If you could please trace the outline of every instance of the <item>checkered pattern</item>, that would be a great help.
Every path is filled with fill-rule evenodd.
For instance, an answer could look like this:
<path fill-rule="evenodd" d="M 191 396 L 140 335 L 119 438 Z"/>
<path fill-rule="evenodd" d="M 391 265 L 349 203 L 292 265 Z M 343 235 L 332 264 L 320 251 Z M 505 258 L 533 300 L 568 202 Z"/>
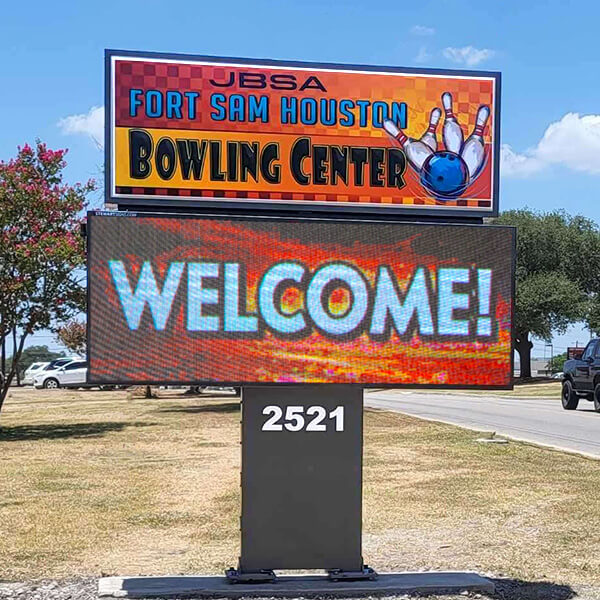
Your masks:
<path fill-rule="evenodd" d="M 198 189 L 135 187 L 117 186 L 116 190 L 118 194 L 138 196 L 166 196 L 186 198 L 202 198 L 251 199 L 256 200 L 267 197 L 272 200 L 335 202 L 339 204 L 360 203 L 402 205 L 414 205 L 425 206 L 438 205 L 477 208 L 490 208 L 492 203 L 488 200 L 460 199 L 450 202 L 436 201 L 427 197 L 418 197 L 402 198 L 389 196 L 375 197 L 355 195 L 312 194 L 308 193 L 278 192 L 263 193 L 239 191 L 221 191 Z"/>

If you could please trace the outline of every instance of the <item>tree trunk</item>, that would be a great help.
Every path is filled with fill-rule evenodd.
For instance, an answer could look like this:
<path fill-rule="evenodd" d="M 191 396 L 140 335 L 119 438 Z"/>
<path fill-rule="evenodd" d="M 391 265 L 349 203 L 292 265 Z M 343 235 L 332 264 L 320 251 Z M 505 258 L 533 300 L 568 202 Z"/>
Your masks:
<path fill-rule="evenodd" d="M 16 372 L 16 370 L 18 363 L 23 351 L 25 341 L 27 337 L 27 333 L 24 333 L 20 341 L 18 349 L 13 345 L 13 359 L 10 372 L 6 376 L 0 383 L 0 413 L 11 384 Z"/>
<path fill-rule="evenodd" d="M 17 344 L 17 331 L 15 326 L 12 331 L 13 347 L 13 362 L 15 366 L 15 370 L 17 385 L 19 388 L 21 385 L 20 377 L 19 362 L 21 354 L 17 356 L 16 352 Z"/>
<path fill-rule="evenodd" d="M 4 336 L 2 339 L 1 349 L 0 364 L 0 372 L 3 376 L 4 375 L 6 371 L 6 339 Z"/>
<path fill-rule="evenodd" d="M 515 338 L 515 346 L 520 358 L 520 378 L 531 378 L 531 351 L 533 344 L 529 339 L 529 332 L 517 332 Z"/>

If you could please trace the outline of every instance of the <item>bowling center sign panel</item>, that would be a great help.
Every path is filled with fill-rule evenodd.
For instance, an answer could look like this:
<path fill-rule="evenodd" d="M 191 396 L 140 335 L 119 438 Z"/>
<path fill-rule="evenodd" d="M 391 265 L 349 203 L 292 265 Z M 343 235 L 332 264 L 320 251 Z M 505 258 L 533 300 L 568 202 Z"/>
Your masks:
<path fill-rule="evenodd" d="M 498 206 L 499 124 L 499 73 L 406 69 L 227 59 L 146 53 L 107 51 L 106 178 L 107 201 L 123 206 L 220 207 L 360 213 L 481 217 L 496 215 Z"/>

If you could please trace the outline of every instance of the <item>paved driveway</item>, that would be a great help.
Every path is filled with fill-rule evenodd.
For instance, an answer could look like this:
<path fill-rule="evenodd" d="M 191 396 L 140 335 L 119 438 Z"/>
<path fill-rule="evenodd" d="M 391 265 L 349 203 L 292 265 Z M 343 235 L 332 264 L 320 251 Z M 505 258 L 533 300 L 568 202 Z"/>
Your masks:
<path fill-rule="evenodd" d="M 592 402 L 581 400 L 577 411 L 566 411 L 562 409 L 560 398 L 546 399 L 503 398 L 498 396 L 470 396 L 466 394 L 450 393 L 406 392 L 395 390 L 378 392 L 366 392 L 365 397 L 366 406 L 395 411 L 431 420 L 454 424 L 480 431 L 493 431 L 500 435 L 600 458 L 600 414 L 594 412 Z"/>

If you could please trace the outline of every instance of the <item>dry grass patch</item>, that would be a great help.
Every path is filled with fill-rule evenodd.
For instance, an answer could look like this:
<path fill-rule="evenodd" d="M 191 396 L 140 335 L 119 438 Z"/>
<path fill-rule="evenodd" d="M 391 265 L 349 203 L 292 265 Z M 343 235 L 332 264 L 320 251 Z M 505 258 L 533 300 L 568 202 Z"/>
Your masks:
<path fill-rule="evenodd" d="M 478 395 L 490 395 L 506 397 L 531 398 L 541 397 L 548 398 L 560 398 L 562 382 L 559 380 L 549 382 L 528 384 L 516 384 L 513 390 L 502 390 L 489 392 L 489 391 L 478 390 L 460 391 L 460 393 L 468 393 Z"/>
<path fill-rule="evenodd" d="M 367 411 L 365 432 L 365 555 L 372 564 L 390 569 L 454 568 L 482 570 L 530 580 L 547 577 L 556 581 L 600 582 L 600 508 L 597 499 L 600 488 L 600 462 L 514 443 L 503 445 L 475 444 L 478 434 L 450 426 L 426 422 L 390 413 Z"/>
<path fill-rule="evenodd" d="M 427 389 L 426 394 L 437 394 L 441 395 L 448 394 L 453 395 L 458 394 L 463 395 L 486 396 L 517 398 L 547 398 L 560 399 L 562 382 L 560 380 L 550 381 L 546 380 L 542 382 L 530 383 L 516 383 L 513 390 L 484 390 L 468 389 L 446 390 L 439 390 Z M 419 392 L 423 392 L 423 388 L 402 388 L 399 392 L 403 393 L 408 391 Z M 392 392 L 394 390 L 386 390 L 379 388 L 371 391 L 388 391 Z"/>
<path fill-rule="evenodd" d="M 130 573 L 182 572 L 192 568 L 201 571 L 217 571 L 237 561 L 237 505 L 224 504 L 223 497 L 229 497 L 239 484 L 239 404 L 235 398 L 225 396 L 207 399 L 183 398 L 179 392 L 162 393 L 160 400 L 128 399 L 125 392 L 19 391 L 8 401 L 0 432 L 0 480 L 3 490 L 0 506 L 0 563 L 5 578 L 50 576 L 55 577 L 103 572 Z M 203 549 L 216 545 L 220 550 L 210 553 Z"/>
<path fill-rule="evenodd" d="M 162 392 L 159 399 L 128 398 L 125 392 L 17 390 L 7 402 L 0 424 L 0 580 L 108 574 L 217 573 L 236 563 L 239 552 L 239 402 L 233 397 L 184 397 L 178 392 Z M 600 462 L 512 443 L 503 446 L 474 444 L 477 434 L 450 426 L 431 423 L 396 414 L 367 410 L 365 421 L 365 491 L 364 556 L 371 566 L 383 571 L 427 568 L 483 570 L 525 579 L 544 578 L 569 583 L 600 583 Z"/>

